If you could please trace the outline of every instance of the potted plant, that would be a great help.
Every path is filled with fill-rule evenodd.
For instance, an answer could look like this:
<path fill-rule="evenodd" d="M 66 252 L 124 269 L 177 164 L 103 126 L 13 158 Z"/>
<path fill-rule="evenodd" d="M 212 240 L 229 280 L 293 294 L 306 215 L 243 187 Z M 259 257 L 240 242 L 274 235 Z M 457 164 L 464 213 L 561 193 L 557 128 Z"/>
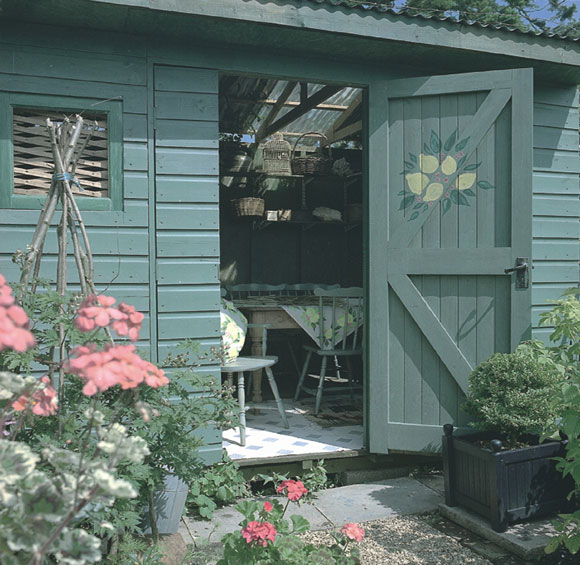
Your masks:
<path fill-rule="evenodd" d="M 126 425 L 146 441 L 150 454 L 144 459 L 148 469 L 141 474 L 140 493 L 146 508 L 143 521 L 144 531 L 156 540 L 160 534 L 176 534 L 184 510 L 190 483 L 204 472 L 198 449 L 203 445 L 203 432 L 210 423 L 221 429 L 229 429 L 237 424 L 237 401 L 232 397 L 230 388 L 222 388 L 221 383 L 203 374 L 198 361 L 190 362 L 190 355 L 197 356 L 197 345 L 186 339 L 181 345 L 183 353 L 174 357 L 170 356 L 163 361 L 163 365 L 172 369 L 171 380 L 165 390 L 166 394 L 148 391 L 143 395 L 131 422 Z M 203 395 L 193 394 L 197 390 L 205 390 Z"/>
<path fill-rule="evenodd" d="M 557 471 L 555 457 L 563 457 L 566 443 L 552 438 L 540 443 L 539 434 L 545 426 L 556 418 L 556 406 L 551 402 L 559 379 L 558 373 L 548 365 L 540 363 L 531 353 L 530 345 L 522 345 L 512 354 L 496 354 L 476 368 L 469 378 L 469 393 L 463 409 L 474 419 L 473 426 L 480 431 L 469 434 L 453 434 L 453 425 L 444 425 L 443 447 L 445 499 L 447 506 L 460 506 L 488 518 L 495 531 L 505 531 L 510 523 L 524 519 L 552 514 L 561 510 L 573 485 Z"/>

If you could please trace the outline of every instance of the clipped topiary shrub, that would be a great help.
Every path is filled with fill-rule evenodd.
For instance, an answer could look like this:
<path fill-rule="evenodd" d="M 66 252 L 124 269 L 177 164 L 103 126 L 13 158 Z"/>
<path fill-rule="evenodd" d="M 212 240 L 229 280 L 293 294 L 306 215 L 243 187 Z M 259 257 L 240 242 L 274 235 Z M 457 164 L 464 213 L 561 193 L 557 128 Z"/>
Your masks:
<path fill-rule="evenodd" d="M 469 377 L 469 393 L 463 408 L 474 420 L 472 424 L 477 429 L 496 433 L 504 438 L 508 444 L 515 444 L 520 436 L 525 433 L 541 432 L 544 427 L 556 417 L 555 408 L 552 401 L 559 381 L 558 375 L 554 370 L 518 349 L 513 354 L 495 354 L 476 368 Z"/>

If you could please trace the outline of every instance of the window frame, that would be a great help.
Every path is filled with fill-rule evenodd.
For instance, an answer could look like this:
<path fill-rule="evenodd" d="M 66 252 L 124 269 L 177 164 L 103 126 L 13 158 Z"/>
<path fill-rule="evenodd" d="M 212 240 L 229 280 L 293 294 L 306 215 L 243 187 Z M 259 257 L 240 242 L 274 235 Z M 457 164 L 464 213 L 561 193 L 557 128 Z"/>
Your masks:
<path fill-rule="evenodd" d="M 111 100 L 103 102 L 97 99 L 79 98 L 59 96 L 0 92 L 0 165 L 0 209 L 41 210 L 47 197 L 43 195 L 30 195 L 14 194 L 14 159 L 13 130 L 14 108 L 33 110 L 61 111 L 75 113 L 90 109 L 94 104 L 94 111 L 107 114 L 107 123 L 108 169 L 109 177 L 108 196 L 103 198 L 85 197 L 75 194 L 75 199 L 80 210 L 100 211 L 123 210 L 123 140 L 122 135 L 123 127 L 122 120 L 123 116 L 121 100 Z"/>

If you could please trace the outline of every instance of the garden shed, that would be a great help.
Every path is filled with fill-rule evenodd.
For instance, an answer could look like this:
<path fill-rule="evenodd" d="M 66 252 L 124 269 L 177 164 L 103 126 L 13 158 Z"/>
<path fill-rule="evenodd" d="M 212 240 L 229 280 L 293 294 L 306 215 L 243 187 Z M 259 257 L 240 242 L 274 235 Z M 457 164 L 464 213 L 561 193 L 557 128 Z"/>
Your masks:
<path fill-rule="evenodd" d="M 93 243 L 98 287 L 146 312 L 148 338 L 138 344 L 155 361 L 162 360 L 183 338 L 198 340 L 203 351 L 220 345 L 220 286 L 248 283 L 302 285 L 314 283 L 364 288 L 363 357 L 360 380 L 364 393 L 364 447 L 373 453 L 438 451 L 443 423 L 464 424 L 460 409 L 469 371 L 496 351 L 508 351 L 532 335 L 546 340 L 550 330 L 538 327 L 538 315 L 569 286 L 578 286 L 579 232 L 578 88 L 580 80 L 580 43 L 566 38 L 400 13 L 371 4 L 329 0 L 3 0 L 0 22 L 0 271 L 11 281 L 19 277 L 11 255 L 28 244 L 51 174 L 37 132 L 40 116 L 80 112 L 102 124 L 79 176 L 78 200 Z M 285 172 L 264 177 L 244 168 L 244 154 L 234 155 L 226 171 L 227 145 L 261 147 L 279 133 L 304 156 L 328 155 L 345 167 L 328 171 L 327 178 Z M 229 201 L 258 196 L 265 201 L 264 216 L 243 218 L 229 207 Z M 221 454 L 221 436 L 208 428 L 204 450 L 207 461 L 215 461 Z M 55 236 L 46 243 L 46 277 L 56 260 Z M 315 207 L 341 212 L 331 223 L 311 217 Z M 208 364 L 202 370 L 219 378 L 220 366 Z"/>

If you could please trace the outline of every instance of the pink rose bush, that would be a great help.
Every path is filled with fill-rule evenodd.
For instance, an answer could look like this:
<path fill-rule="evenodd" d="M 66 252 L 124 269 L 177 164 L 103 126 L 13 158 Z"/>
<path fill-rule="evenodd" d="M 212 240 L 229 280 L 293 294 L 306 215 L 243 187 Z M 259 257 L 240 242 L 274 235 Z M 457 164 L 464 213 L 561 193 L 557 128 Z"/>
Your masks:
<path fill-rule="evenodd" d="M 364 530 L 356 523 L 346 523 L 339 533 L 332 533 L 335 543 L 330 547 L 308 544 L 298 535 L 307 532 L 311 527 L 306 519 L 298 515 L 292 515 L 289 522 L 284 517 L 290 502 L 298 503 L 308 491 L 301 480 L 286 479 L 281 481 L 276 488 L 277 494 L 284 494 L 287 499 L 284 506 L 279 500 L 267 501 L 262 504 L 257 501 L 243 501 L 235 507 L 244 517 L 239 532 L 227 534 L 222 540 L 224 547 L 224 555 L 217 565 L 246 565 L 270 563 L 293 564 L 320 563 L 354 565 L 360 563 L 360 553 L 357 547 L 348 547 L 353 542 L 360 542 L 364 537 Z"/>

